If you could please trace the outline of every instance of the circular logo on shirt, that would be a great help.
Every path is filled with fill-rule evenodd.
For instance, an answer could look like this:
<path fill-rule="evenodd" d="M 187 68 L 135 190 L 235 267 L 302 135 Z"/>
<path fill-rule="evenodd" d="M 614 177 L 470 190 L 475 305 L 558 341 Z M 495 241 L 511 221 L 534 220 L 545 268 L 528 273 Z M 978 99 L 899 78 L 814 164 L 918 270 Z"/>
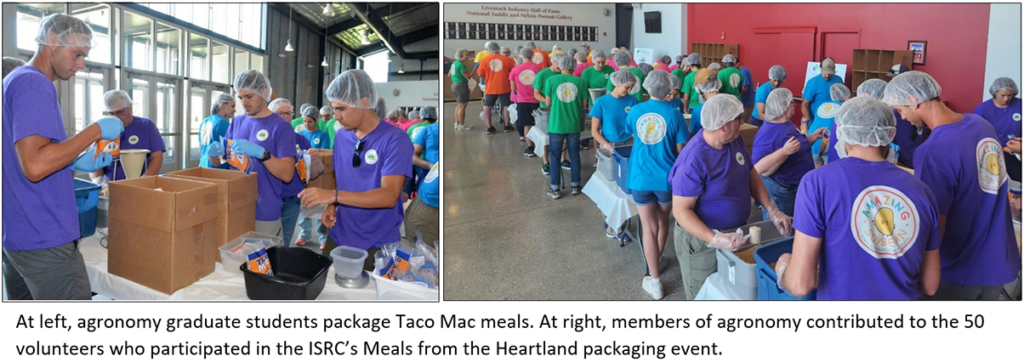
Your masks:
<path fill-rule="evenodd" d="M 267 140 L 269 136 L 269 132 L 265 130 L 260 130 L 259 132 L 258 130 L 256 137 L 258 141 L 263 141 Z M 304 131 L 304 126 L 303 129 Z"/>
<path fill-rule="evenodd" d="M 296 151 L 297 155 L 300 155 L 302 151 L 301 152 L 301 148 L 299 144 L 296 144 Z"/>
<path fill-rule="evenodd" d="M 732 73 L 729 79 L 729 83 L 731 87 L 735 88 L 739 87 L 741 82 L 741 78 L 740 74 L 736 73 Z"/>
<path fill-rule="evenodd" d="M 1014 121 L 1020 122 L 1021 120 L 1021 114 L 1019 113 L 1014 113 L 1012 117 Z"/>
<path fill-rule="evenodd" d="M 321 141 L 319 138 L 315 138 L 317 139 L 314 139 L 312 143 L 315 145 L 319 145 Z"/>
<path fill-rule="evenodd" d="M 544 59 L 544 55 L 539 52 L 535 52 L 532 58 L 533 63 L 537 64 L 539 65 L 543 63 Z"/>
<path fill-rule="evenodd" d="M 531 70 L 526 69 L 521 72 L 518 77 L 519 82 L 525 85 L 531 85 L 535 82 L 536 74 Z"/>
<path fill-rule="evenodd" d="M 301 132 L 306 131 L 306 126 L 305 128 L 304 124 L 297 124 L 294 129 L 296 133 L 300 133 Z"/>
<path fill-rule="evenodd" d="M 631 106 L 627 106 L 626 108 L 625 106 L 625 113 L 629 114 L 628 113 L 630 112 L 631 108 Z"/>
<path fill-rule="evenodd" d="M 335 122 L 335 123 L 333 127 L 336 132 L 342 128 L 342 126 L 340 122 Z"/>
<path fill-rule="evenodd" d="M 609 79 L 609 74 L 605 73 L 604 76 L 604 77 L 606 80 Z"/>
<path fill-rule="evenodd" d="M 567 82 L 566 83 L 562 83 L 558 86 L 556 91 L 558 99 L 564 103 L 568 103 L 574 101 L 578 95 L 578 91 L 574 83 Z"/>
<path fill-rule="evenodd" d="M 138 143 L 139 141 L 139 137 L 136 135 L 131 135 L 128 140 L 130 144 L 134 145 Z"/>
<path fill-rule="evenodd" d="M 503 63 L 498 59 L 492 59 L 489 63 L 489 67 L 491 71 L 496 72 L 500 72 L 503 68 Z"/>
<path fill-rule="evenodd" d="M 644 143 L 650 145 L 660 143 L 664 138 L 667 132 L 667 124 L 664 118 L 658 113 L 651 112 L 641 115 L 636 123 L 636 127 L 640 140 Z"/>
<path fill-rule="evenodd" d="M 985 138 L 978 142 L 976 153 L 978 167 L 979 183 L 983 192 L 995 195 L 998 193 L 1000 186 L 1006 181 L 1007 176 L 1002 149 L 997 141 L 991 138 Z"/>
<path fill-rule="evenodd" d="M 827 102 L 820 105 L 817 110 L 816 115 L 817 118 L 834 118 L 840 109 L 840 105 L 835 103 Z"/>
<path fill-rule="evenodd" d="M 378 162 L 379 158 L 377 153 L 376 150 L 372 149 L 368 150 L 364 158 L 367 164 L 372 165 L 376 164 Z"/>
<path fill-rule="evenodd" d="M 735 158 L 738 164 L 741 165 L 745 165 L 745 158 L 741 152 L 737 152 L 735 155 Z"/>
<path fill-rule="evenodd" d="M 419 133 L 423 131 L 426 127 L 418 127 L 412 130 L 412 139 L 416 140 L 415 139 Z"/>
<path fill-rule="evenodd" d="M 424 180 L 425 183 L 429 183 L 433 181 L 438 177 L 439 173 L 439 162 L 433 165 L 426 176 Z"/>
<path fill-rule="evenodd" d="M 851 213 L 850 227 L 854 237 L 860 247 L 871 256 L 877 259 L 897 259 L 913 246 L 919 236 L 920 222 L 920 216 L 913 201 L 900 191 L 886 186 L 872 186 L 863 190 L 856 198 Z"/>
<path fill-rule="evenodd" d="M 201 145 L 206 145 L 210 144 L 212 137 L 212 130 L 213 126 L 212 122 L 206 122 L 201 126 L 200 135 L 200 141 Z"/>

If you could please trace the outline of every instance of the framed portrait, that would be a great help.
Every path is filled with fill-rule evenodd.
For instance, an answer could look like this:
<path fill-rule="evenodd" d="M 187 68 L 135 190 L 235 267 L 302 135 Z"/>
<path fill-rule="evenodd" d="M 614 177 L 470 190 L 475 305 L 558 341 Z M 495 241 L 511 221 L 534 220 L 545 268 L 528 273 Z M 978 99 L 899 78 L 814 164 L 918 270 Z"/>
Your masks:
<path fill-rule="evenodd" d="M 917 40 L 909 40 L 908 43 L 908 50 L 913 51 L 913 65 L 925 65 L 926 63 L 927 41 Z"/>

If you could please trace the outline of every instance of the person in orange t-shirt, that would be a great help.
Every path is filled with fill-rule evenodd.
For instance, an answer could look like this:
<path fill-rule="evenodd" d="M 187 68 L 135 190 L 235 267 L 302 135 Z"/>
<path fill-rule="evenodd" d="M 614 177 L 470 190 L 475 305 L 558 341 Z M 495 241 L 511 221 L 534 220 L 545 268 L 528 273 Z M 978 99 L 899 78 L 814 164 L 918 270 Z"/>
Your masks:
<path fill-rule="evenodd" d="M 539 49 L 533 41 L 530 41 L 525 44 L 526 47 L 531 47 L 534 51 L 533 62 L 541 67 L 541 69 L 547 68 L 551 66 L 550 58 L 549 53 Z"/>
<path fill-rule="evenodd" d="M 486 86 L 484 92 L 484 119 L 488 127 L 487 132 L 488 136 L 497 132 L 492 123 L 492 113 L 491 109 L 499 99 L 504 119 L 504 132 L 507 133 L 516 130 L 510 125 L 508 108 L 511 104 L 511 84 L 509 76 L 516 63 L 500 53 L 500 46 L 494 42 L 489 42 L 487 51 L 492 55 L 483 58 L 476 72 L 485 80 Z"/>

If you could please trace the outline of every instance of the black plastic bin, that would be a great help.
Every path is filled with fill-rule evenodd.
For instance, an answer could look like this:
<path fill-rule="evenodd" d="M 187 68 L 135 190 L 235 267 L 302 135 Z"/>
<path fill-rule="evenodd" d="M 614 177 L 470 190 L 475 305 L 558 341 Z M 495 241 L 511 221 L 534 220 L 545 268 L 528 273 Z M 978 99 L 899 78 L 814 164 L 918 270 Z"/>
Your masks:
<path fill-rule="evenodd" d="M 334 261 L 330 258 L 304 248 L 295 248 L 273 247 L 266 250 L 274 276 L 269 276 L 250 271 L 247 263 L 242 263 L 239 268 L 243 272 L 247 297 L 252 300 L 315 300 L 324 289 L 328 271 Z"/>

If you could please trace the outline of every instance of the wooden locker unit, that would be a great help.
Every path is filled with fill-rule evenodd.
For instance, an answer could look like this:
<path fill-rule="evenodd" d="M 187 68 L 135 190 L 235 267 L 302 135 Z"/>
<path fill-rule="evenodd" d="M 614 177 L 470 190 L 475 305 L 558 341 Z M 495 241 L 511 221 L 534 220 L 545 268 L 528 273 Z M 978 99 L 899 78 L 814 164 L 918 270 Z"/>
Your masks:
<path fill-rule="evenodd" d="M 891 78 L 886 75 L 892 66 L 900 62 L 909 69 L 913 69 L 913 52 L 908 50 L 859 49 L 853 49 L 853 55 L 851 91 L 855 93 L 858 86 L 865 81 L 869 79 L 880 79 L 891 82 Z"/>
<path fill-rule="evenodd" d="M 713 62 L 721 63 L 723 57 L 727 54 L 731 54 L 738 58 L 739 56 L 739 44 L 707 43 L 691 43 L 691 53 L 694 52 L 699 53 L 701 57 L 702 67 L 706 67 Z"/>

